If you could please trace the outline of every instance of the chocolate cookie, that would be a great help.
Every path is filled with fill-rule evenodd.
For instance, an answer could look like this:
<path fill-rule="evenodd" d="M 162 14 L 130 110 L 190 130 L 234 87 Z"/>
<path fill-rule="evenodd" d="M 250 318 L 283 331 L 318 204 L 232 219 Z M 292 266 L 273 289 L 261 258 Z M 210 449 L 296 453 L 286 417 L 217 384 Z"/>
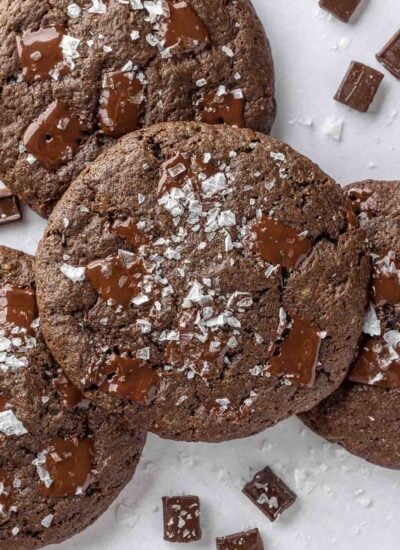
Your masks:
<path fill-rule="evenodd" d="M 269 132 L 275 117 L 274 76 L 270 47 L 260 22 L 249 0 L 100 0 L 71 2 L 67 0 L 0 0 L 0 176 L 15 193 L 41 215 L 47 216 L 73 179 L 102 151 L 114 143 L 118 137 L 141 127 L 168 120 L 197 120 L 212 124 L 227 123 Z"/>
<path fill-rule="evenodd" d="M 361 330 L 369 271 L 358 229 L 348 229 L 349 207 L 340 188 L 316 166 L 284 144 L 250 130 L 190 123 L 165 123 L 127 136 L 79 176 L 53 213 L 39 251 L 37 269 L 38 293 L 45 335 L 57 358 L 86 396 L 111 409 L 139 416 L 159 435 L 175 439 L 218 441 L 250 435 L 295 413 L 309 409 L 337 388 L 346 374 Z"/>
<path fill-rule="evenodd" d="M 347 191 L 362 226 L 366 231 L 373 267 L 373 272 L 370 287 L 370 303 L 367 309 L 359 351 L 346 381 L 339 390 L 310 412 L 300 417 L 314 431 L 332 442 L 340 444 L 349 451 L 371 462 L 386 467 L 400 469 L 400 442 L 399 437 L 400 399 L 400 208 L 400 182 L 384 182 L 369 181 L 350 185 Z"/>
<path fill-rule="evenodd" d="M 0 247 L 0 490 L 0 549 L 25 550 L 59 542 L 75 534 L 90 524 L 103 512 L 133 475 L 146 436 L 132 424 L 126 426 L 118 415 L 105 413 L 89 403 L 79 391 L 74 388 L 52 358 L 41 336 L 36 305 L 32 257 L 4 247 Z"/>

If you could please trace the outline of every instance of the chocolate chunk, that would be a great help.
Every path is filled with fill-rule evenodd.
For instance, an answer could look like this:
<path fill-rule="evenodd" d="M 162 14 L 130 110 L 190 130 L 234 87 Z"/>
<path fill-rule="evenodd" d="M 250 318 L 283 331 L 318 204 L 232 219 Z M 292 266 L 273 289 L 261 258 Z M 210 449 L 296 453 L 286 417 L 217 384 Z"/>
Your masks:
<path fill-rule="evenodd" d="M 112 393 L 123 399 L 129 399 L 134 402 L 141 405 L 149 405 L 154 398 L 158 389 L 160 382 L 160 378 L 156 370 L 144 362 L 128 356 L 114 356 L 98 368 L 93 368 L 88 378 L 93 382 L 95 381 L 94 375 L 106 379 L 100 386 L 101 391 Z"/>
<path fill-rule="evenodd" d="M 367 112 L 370 106 L 384 77 L 382 73 L 368 66 L 358 62 L 353 61 L 342 82 L 334 98 L 335 100 L 348 106 L 360 112 Z"/>
<path fill-rule="evenodd" d="M 92 459 L 94 444 L 93 439 L 81 439 L 73 438 L 69 440 L 58 438 L 50 441 L 40 455 L 44 457 L 44 469 L 48 473 L 42 481 L 40 485 L 40 489 L 43 494 L 53 497 L 59 497 L 82 494 L 85 490 L 90 482 L 92 466 Z M 38 458 L 38 462 L 41 462 L 41 458 Z"/>
<path fill-rule="evenodd" d="M 135 130 L 140 127 L 140 123 L 139 119 L 141 111 L 141 106 L 144 100 L 143 89 L 142 83 L 132 71 L 129 72 L 118 71 L 106 74 L 103 80 L 102 89 L 99 102 L 100 104 L 99 115 L 100 125 L 104 134 L 109 136 L 118 137 Z"/>
<path fill-rule="evenodd" d="M 200 540 L 202 535 L 200 524 L 200 502 L 198 496 L 179 496 L 175 497 L 162 497 L 163 507 L 164 529 L 164 540 L 171 542 L 175 542 L 186 543 Z"/>
<path fill-rule="evenodd" d="M 43 28 L 37 31 L 25 31 L 21 37 L 17 37 L 17 50 L 20 63 L 22 67 L 22 74 L 24 79 L 30 82 L 35 80 L 55 78 L 60 74 L 66 74 L 69 70 L 68 65 L 64 62 L 61 45 L 64 29 L 58 25 L 47 28 Z"/>
<path fill-rule="evenodd" d="M 55 387 L 61 399 L 62 403 L 64 409 L 72 409 L 84 402 L 84 397 L 82 393 L 76 388 L 72 384 L 65 375 L 62 369 L 57 369 L 57 377 L 53 381 Z"/>
<path fill-rule="evenodd" d="M 81 125 L 78 117 L 74 115 L 68 106 L 60 101 L 56 100 L 29 126 L 24 135 L 23 142 L 28 152 L 34 156 L 40 164 L 48 170 L 53 170 L 58 168 L 71 159 L 79 147 L 82 135 Z"/>
<path fill-rule="evenodd" d="M 294 503 L 297 497 L 287 486 L 282 480 L 275 475 L 268 466 L 255 475 L 253 479 L 245 485 L 243 492 L 271 521 L 275 521 L 286 510 Z"/>
<path fill-rule="evenodd" d="M 294 317 L 290 323 L 284 329 L 277 343 L 273 344 L 272 353 L 267 365 L 269 374 L 278 377 L 283 377 L 286 383 L 305 386 L 312 387 L 315 381 L 315 373 L 318 362 L 321 339 L 321 332 L 319 327 L 310 325 L 298 317 Z"/>
<path fill-rule="evenodd" d="M 400 31 L 398 31 L 384 47 L 376 56 L 377 60 L 390 72 L 397 78 L 400 79 Z"/>
<path fill-rule="evenodd" d="M 216 539 L 217 550 L 264 550 L 264 545 L 258 529 L 257 528 L 244 532 L 242 532 L 231 535 L 225 537 L 221 537 Z"/>
<path fill-rule="evenodd" d="M 400 303 L 400 262 L 393 258 L 389 254 L 382 258 L 375 258 L 372 280 L 372 290 L 374 303 L 378 306 L 386 304 L 391 304 L 393 307 Z"/>
<path fill-rule="evenodd" d="M 9 189 L 0 181 L 0 225 L 20 220 L 22 218 L 17 197 L 13 196 Z"/>
<path fill-rule="evenodd" d="M 208 42 L 208 30 L 191 5 L 186 2 L 175 0 L 168 0 L 169 14 L 166 24 L 163 25 L 165 28 L 163 37 L 165 42 L 165 46 L 170 49 L 172 53 L 184 53 L 191 52 L 205 46 Z"/>
<path fill-rule="evenodd" d="M 322 8 L 328 11 L 343 22 L 348 22 L 352 16 L 359 4 L 360 4 L 361 0 L 320 0 L 319 4 L 321 8 Z"/>
<path fill-rule="evenodd" d="M 250 224 L 249 231 L 249 235 L 245 242 L 249 250 L 254 252 L 264 260 L 275 265 L 281 265 L 286 268 L 292 268 L 297 267 L 310 251 L 312 247 L 312 242 L 298 230 L 290 227 L 277 220 L 265 215 Z"/>
<path fill-rule="evenodd" d="M 10 325 L 30 331 L 33 321 L 37 318 L 37 309 L 35 293 L 31 290 L 8 285 L 6 285 L 0 289 L 0 323 Z"/>
<path fill-rule="evenodd" d="M 224 88 L 220 91 L 209 91 L 205 92 L 201 101 L 202 106 L 201 117 L 201 121 L 210 124 L 222 124 L 235 125 L 239 127 L 244 127 L 244 117 L 245 99 L 241 90 L 235 90 L 231 92 L 227 92 Z"/>
<path fill-rule="evenodd" d="M 113 255 L 101 260 L 96 260 L 88 264 L 86 270 L 87 276 L 93 287 L 104 301 L 110 300 L 127 308 L 134 298 L 143 297 L 144 303 L 149 300 L 144 288 L 145 283 L 150 284 L 146 279 L 146 271 L 144 263 L 142 259 L 137 259 L 133 254 L 123 251 L 119 251 L 118 255 Z"/>
<path fill-rule="evenodd" d="M 357 383 L 383 387 L 388 388 L 400 388 L 400 362 L 399 358 L 400 350 L 400 346 L 395 349 L 391 348 L 383 338 L 373 338 L 365 337 L 362 341 L 357 359 L 353 367 L 348 376 L 350 380 Z"/>

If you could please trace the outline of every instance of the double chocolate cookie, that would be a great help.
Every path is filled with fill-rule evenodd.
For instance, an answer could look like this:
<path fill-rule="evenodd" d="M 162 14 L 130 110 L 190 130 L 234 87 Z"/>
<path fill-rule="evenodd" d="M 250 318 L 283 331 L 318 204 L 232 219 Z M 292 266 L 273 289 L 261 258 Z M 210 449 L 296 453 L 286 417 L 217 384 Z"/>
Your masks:
<path fill-rule="evenodd" d="M 250 435 L 291 415 L 309 409 L 335 390 L 345 377 L 359 337 L 365 306 L 369 267 L 358 228 L 349 228 L 350 209 L 341 189 L 313 163 L 282 143 L 249 130 L 192 123 L 163 124 L 128 135 L 81 174 L 54 210 L 37 256 L 38 296 L 46 338 L 57 359 L 84 394 L 107 408 L 137 417 L 162 437 L 190 440 L 218 441 Z"/>
<path fill-rule="evenodd" d="M 275 118 L 274 76 L 271 52 L 261 24 L 249 0 L 100 0 L 71 2 L 67 0 L 0 0 L 0 178 L 21 198 L 40 214 L 46 217 L 74 178 L 101 152 L 123 135 L 140 127 L 167 120 L 198 120 L 211 124 L 226 123 L 268 132 Z"/>
<path fill-rule="evenodd" d="M 0 549 L 25 550 L 59 542 L 75 534 L 90 524 L 103 512 L 133 475 L 145 440 L 145 434 L 133 424 L 126 426 L 116 414 L 108 414 L 89 403 L 79 391 L 74 388 L 52 358 L 41 336 L 36 304 L 33 268 L 33 258 L 22 253 L 0 246 Z"/>
<path fill-rule="evenodd" d="M 370 287 L 370 301 L 365 317 L 359 351 L 345 383 L 331 396 L 310 412 L 300 417 L 314 431 L 332 442 L 340 444 L 349 451 L 371 462 L 386 467 L 400 469 L 400 448 L 399 429 L 400 407 L 400 208 L 400 183 L 367 181 L 349 186 L 347 191 L 362 226 L 366 231 L 373 269 Z"/>

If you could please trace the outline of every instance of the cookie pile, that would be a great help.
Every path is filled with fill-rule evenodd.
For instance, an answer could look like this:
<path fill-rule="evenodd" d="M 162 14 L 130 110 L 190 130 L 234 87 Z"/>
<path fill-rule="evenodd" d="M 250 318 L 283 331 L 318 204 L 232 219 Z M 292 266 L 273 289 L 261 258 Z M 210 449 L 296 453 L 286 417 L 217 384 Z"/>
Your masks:
<path fill-rule="evenodd" d="M 297 414 L 314 430 L 367 460 L 400 469 L 400 449 L 394 436 L 398 421 L 400 373 L 400 270 L 398 184 L 362 183 L 344 190 L 310 160 L 268 135 L 275 115 L 273 66 L 269 44 L 249 0 L 140 0 L 78 1 L 0 0 L 0 171 L 11 191 L 50 221 L 35 258 L 0 246 L 0 548 L 30 549 L 66 539 L 95 521 L 132 477 L 148 431 L 173 440 L 219 442 L 248 436 Z M 165 541 L 189 542 L 201 539 L 200 500 L 192 495 L 163 497 Z M 267 466 L 244 487 L 244 494 L 273 522 L 297 497 Z M 264 548 L 257 529 L 217 538 L 217 549 Z M 18 218 L 17 201 L 10 191 L 0 195 L 1 222 Z"/>

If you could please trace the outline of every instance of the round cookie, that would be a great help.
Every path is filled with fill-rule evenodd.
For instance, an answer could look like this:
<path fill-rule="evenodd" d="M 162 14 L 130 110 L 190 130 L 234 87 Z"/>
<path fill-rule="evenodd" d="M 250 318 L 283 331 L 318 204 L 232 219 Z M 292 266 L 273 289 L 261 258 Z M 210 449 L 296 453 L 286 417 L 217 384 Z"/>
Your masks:
<path fill-rule="evenodd" d="M 81 531 L 101 515 L 133 475 L 145 441 L 144 432 L 131 425 L 127 427 L 118 415 L 107 413 L 90 404 L 79 391 L 74 388 L 52 358 L 41 336 L 36 306 L 33 258 L 21 252 L 0 246 L 0 496 L 0 549 L 25 550 L 59 542 Z"/>
<path fill-rule="evenodd" d="M 22 199 L 42 216 L 47 216 L 74 178 L 102 151 L 114 143 L 118 137 L 140 127 L 171 120 L 197 120 L 212 124 L 225 122 L 269 133 L 275 117 L 274 74 L 270 47 L 262 26 L 249 0 L 106 0 L 81 0 L 74 3 L 69 0 L 0 0 L 0 87 L 2 94 L 0 105 L 0 178 Z"/>
<path fill-rule="evenodd" d="M 366 231 L 367 241 L 373 264 L 373 270 L 370 286 L 370 303 L 367 309 L 358 354 L 354 361 L 347 380 L 338 390 L 309 413 L 301 415 L 301 419 L 313 430 L 330 441 L 341 445 L 350 452 L 373 463 L 389 468 L 400 469 L 400 441 L 398 436 L 400 412 L 400 205 L 400 182 L 388 182 L 366 181 L 348 186 L 346 190 L 360 221 L 361 227 Z"/>
<path fill-rule="evenodd" d="M 127 136 L 80 175 L 54 211 L 39 250 L 37 264 L 38 296 L 46 339 L 60 363 L 88 398 L 133 417 L 138 414 L 144 424 L 163 437 L 187 440 L 218 441 L 250 435 L 297 412 L 307 410 L 336 389 L 345 377 L 361 330 L 369 271 L 358 229 L 348 229 L 348 205 L 340 188 L 313 164 L 286 145 L 249 130 L 192 123 L 165 123 Z"/>

